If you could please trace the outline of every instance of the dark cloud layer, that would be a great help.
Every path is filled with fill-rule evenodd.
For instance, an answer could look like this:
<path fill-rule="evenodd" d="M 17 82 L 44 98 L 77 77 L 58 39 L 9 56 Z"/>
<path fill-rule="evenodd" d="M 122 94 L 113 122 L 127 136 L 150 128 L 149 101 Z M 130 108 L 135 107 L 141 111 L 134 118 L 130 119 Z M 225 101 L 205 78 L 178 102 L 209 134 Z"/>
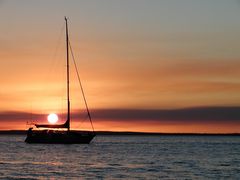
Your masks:
<path fill-rule="evenodd" d="M 158 110 L 130 109 L 96 109 L 91 111 L 92 116 L 94 120 L 115 121 L 123 122 L 128 121 L 145 121 L 150 120 L 148 121 L 165 122 L 190 122 L 188 123 L 195 122 L 227 122 L 225 123 L 232 122 L 240 122 L 240 107 L 198 107 L 196 108 L 174 109 L 166 110 L 162 109 Z M 5 122 L 12 120 L 17 120 L 21 121 L 33 118 L 34 119 L 45 119 L 46 114 L 33 114 L 25 112 L 15 112 L 0 112 L 0 121 Z M 86 117 L 86 113 L 83 113 L 83 111 L 77 112 L 77 111 L 72 113 L 72 119 L 78 118 L 82 118 Z"/>

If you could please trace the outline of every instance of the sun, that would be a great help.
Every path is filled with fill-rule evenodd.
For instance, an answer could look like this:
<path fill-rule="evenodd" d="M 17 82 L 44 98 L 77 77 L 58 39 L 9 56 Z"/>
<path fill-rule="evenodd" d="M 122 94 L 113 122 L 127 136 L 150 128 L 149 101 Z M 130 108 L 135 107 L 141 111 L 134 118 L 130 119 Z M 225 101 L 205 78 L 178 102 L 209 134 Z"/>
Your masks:
<path fill-rule="evenodd" d="M 55 124 L 58 120 L 58 118 L 57 114 L 53 113 L 49 114 L 47 118 L 49 123 L 51 124 Z"/>

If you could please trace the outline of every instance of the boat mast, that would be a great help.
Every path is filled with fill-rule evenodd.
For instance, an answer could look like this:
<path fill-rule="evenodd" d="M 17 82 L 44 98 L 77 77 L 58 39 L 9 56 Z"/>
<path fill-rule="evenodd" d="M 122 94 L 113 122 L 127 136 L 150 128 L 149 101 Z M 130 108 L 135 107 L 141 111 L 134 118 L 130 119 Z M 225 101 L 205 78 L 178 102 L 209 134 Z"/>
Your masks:
<path fill-rule="evenodd" d="M 70 96 L 69 92 L 70 94 L 69 89 L 69 45 L 68 30 L 68 24 L 67 19 L 65 16 L 66 30 L 66 51 L 67 67 L 67 120 L 66 125 L 67 123 L 68 132 L 70 129 Z"/>

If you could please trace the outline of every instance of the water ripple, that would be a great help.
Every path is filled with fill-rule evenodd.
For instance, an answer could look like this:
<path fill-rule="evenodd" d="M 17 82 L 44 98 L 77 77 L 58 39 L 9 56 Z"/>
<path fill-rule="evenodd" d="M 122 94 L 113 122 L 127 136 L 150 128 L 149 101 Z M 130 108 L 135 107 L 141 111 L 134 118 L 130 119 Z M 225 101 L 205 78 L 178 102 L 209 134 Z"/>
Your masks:
<path fill-rule="evenodd" d="M 87 145 L 46 145 L 40 144 L 30 145 L 23 142 L 25 136 L 8 136 L 0 135 L 0 179 L 101 179 L 240 179 L 240 137 L 218 137 L 160 136 L 99 136 L 94 140 L 93 144 Z"/>

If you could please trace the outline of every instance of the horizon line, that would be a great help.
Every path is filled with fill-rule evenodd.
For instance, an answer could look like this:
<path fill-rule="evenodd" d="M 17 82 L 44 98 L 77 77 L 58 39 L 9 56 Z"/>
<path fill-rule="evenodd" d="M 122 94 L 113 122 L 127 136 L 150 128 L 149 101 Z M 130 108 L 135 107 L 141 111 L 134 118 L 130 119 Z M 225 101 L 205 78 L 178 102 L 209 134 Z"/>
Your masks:
<path fill-rule="evenodd" d="M 172 133 L 160 132 L 149 132 L 131 131 L 95 131 L 96 134 L 103 135 L 181 135 L 187 135 L 206 136 L 220 136 L 224 135 L 229 136 L 240 136 L 240 133 L 200 133 L 202 132 L 194 133 L 186 133 L 176 132 Z M 15 129 L 11 130 L 10 129 L 8 130 L 0 130 L 0 135 L 9 134 L 18 135 L 26 134 L 26 131 L 28 130 L 19 130 Z M 81 132 L 83 131 L 77 130 L 73 130 L 71 131 Z"/>

